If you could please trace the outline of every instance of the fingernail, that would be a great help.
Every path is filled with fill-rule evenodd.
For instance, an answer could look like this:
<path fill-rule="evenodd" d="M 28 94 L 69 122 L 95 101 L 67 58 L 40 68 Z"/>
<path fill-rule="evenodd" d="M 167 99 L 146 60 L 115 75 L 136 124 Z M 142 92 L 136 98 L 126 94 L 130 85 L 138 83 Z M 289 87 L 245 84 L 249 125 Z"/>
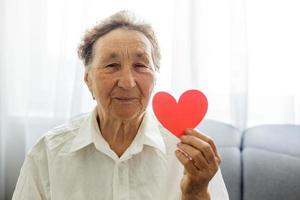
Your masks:
<path fill-rule="evenodd" d="M 186 136 L 184 135 L 180 137 L 182 141 L 183 140 L 186 139 Z"/>
<path fill-rule="evenodd" d="M 191 129 L 187 129 L 186 132 L 187 134 L 191 134 L 192 132 L 192 130 Z"/>

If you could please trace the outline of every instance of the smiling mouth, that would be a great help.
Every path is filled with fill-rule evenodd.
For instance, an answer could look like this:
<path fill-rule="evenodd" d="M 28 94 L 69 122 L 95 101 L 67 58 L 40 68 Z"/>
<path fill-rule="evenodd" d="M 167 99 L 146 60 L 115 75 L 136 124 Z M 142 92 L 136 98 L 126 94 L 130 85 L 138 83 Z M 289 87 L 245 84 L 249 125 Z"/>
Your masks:
<path fill-rule="evenodd" d="M 119 102 L 128 103 L 130 103 L 139 99 L 136 97 L 113 97 L 113 99 Z"/>

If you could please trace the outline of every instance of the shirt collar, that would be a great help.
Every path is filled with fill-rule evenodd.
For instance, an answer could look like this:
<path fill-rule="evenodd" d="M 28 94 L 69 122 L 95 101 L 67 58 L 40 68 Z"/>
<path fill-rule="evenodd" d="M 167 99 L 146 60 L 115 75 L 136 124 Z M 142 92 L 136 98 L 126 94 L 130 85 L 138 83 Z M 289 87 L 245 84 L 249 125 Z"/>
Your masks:
<path fill-rule="evenodd" d="M 84 120 L 80 126 L 78 133 L 74 139 L 73 138 L 72 144 L 69 150 L 69 152 L 74 152 L 87 146 L 92 143 L 93 143 L 93 136 L 95 133 L 93 132 L 97 132 L 98 126 L 96 128 L 97 123 L 96 118 L 97 112 L 95 108 Z"/>
<path fill-rule="evenodd" d="M 81 149 L 93 143 L 97 149 L 111 157 L 117 159 L 115 154 L 110 148 L 107 142 L 105 141 L 100 132 L 97 121 L 97 109 L 95 108 L 89 115 L 80 127 L 79 132 L 73 141 L 69 152 L 73 152 Z M 138 153 L 143 150 L 143 145 L 147 145 L 155 148 L 159 150 L 166 155 L 166 147 L 157 122 L 154 117 L 150 112 L 146 112 L 137 134 L 132 143 L 125 152 L 122 156 L 125 154 L 130 154 L 132 155 Z"/>
<path fill-rule="evenodd" d="M 143 120 L 138 132 L 138 135 L 140 132 L 141 136 L 141 143 L 155 148 L 166 154 L 166 147 L 162 136 L 159 128 L 159 124 L 152 114 L 150 112 L 146 112 Z"/>

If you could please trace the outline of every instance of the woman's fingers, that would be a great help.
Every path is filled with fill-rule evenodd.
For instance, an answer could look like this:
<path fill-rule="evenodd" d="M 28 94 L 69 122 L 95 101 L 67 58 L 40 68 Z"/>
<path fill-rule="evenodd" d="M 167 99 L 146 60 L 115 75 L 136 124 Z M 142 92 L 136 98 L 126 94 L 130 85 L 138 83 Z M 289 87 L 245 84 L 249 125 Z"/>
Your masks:
<path fill-rule="evenodd" d="M 190 145 L 182 143 L 179 143 L 177 146 L 178 148 L 184 152 L 184 154 L 187 154 L 188 158 L 192 159 L 194 165 L 195 165 L 198 170 L 200 170 L 207 167 L 208 163 L 209 164 L 204 155 L 202 152 Z"/>
<path fill-rule="evenodd" d="M 177 158 L 182 164 L 188 173 L 191 174 L 196 175 L 198 172 L 198 170 L 194 164 L 192 160 L 193 159 L 188 158 L 188 156 L 183 152 L 182 151 L 182 150 L 177 149 L 175 152 L 175 154 Z"/>
<path fill-rule="evenodd" d="M 182 142 L 185 143 L 189 144 L 195 147 L 195 148 L 203 150 L 206 158 L 209 160 L 212 160 L 212 157 L 210 153 L 211 151 L 213 154 L 213 158 L 214 156 L 216 160 L 217 158 L 218 163 L 220 164 L 221 159 L 214 142 L 210 137 L 205 135 L 201 133 L 195 129 L 187 129 L 186 131 L 186 135 L 183 135 L 181 138 Z M 196 140 L 194 139 L 189 136 L 195 137 L 198 139 Z"/>
<path fill-rule="evenodd" d="M 202 140 L 196 137 L 192 136 L 183 136 L 182 139 L 182 143 L 188 145 L 192 147 L 197 151 L 201 153 L 205 159 L 207 163 L 208 164 L 212 162 L 215 158 L 214 152 L 213 151 L 209 144 Z M 195 152 L 191 151 L 191 153 L 196 154 Z"/>
<path fill-rule="evenodd" d="M 198 132 L 199 131 L 189 129 L 186 134 L 180 138 L 181 142 L 177 145 L 177 149 L 175 152 L 177 159 L 184 165 L 185 171 L 181 184 L 181 186 L 186 193 L 191 193 L 192 190 L 197 190 L 197 188 L 203 189 L 207 190 L 207 186 L 209 182 L 213 177 L 216 173 L 219 167 L 220 157 L 217 151 L 216 146 L 212 139 Z"/>

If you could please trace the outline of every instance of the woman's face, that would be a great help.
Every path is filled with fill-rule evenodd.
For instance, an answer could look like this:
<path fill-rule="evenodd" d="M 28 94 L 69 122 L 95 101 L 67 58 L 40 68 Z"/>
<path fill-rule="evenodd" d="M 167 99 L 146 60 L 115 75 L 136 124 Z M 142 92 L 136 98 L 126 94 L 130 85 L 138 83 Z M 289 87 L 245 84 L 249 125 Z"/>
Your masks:
<path fill-rule="evenodd" d="M 93 52 L 93 58 L 90 70 L 85 75 L 85 81 L 96 100 L 99 114 L 103 117 L 115 119 L 128 120 L 136 118 L 141 116 L 146 108 L 148 103 L 154 86 L 155 78 L 155 71 L 151 51 L 151 42 L 141 33 L 136 31 L 123 29 L 116 29 L 101 37 L 95 42 Z"/>

